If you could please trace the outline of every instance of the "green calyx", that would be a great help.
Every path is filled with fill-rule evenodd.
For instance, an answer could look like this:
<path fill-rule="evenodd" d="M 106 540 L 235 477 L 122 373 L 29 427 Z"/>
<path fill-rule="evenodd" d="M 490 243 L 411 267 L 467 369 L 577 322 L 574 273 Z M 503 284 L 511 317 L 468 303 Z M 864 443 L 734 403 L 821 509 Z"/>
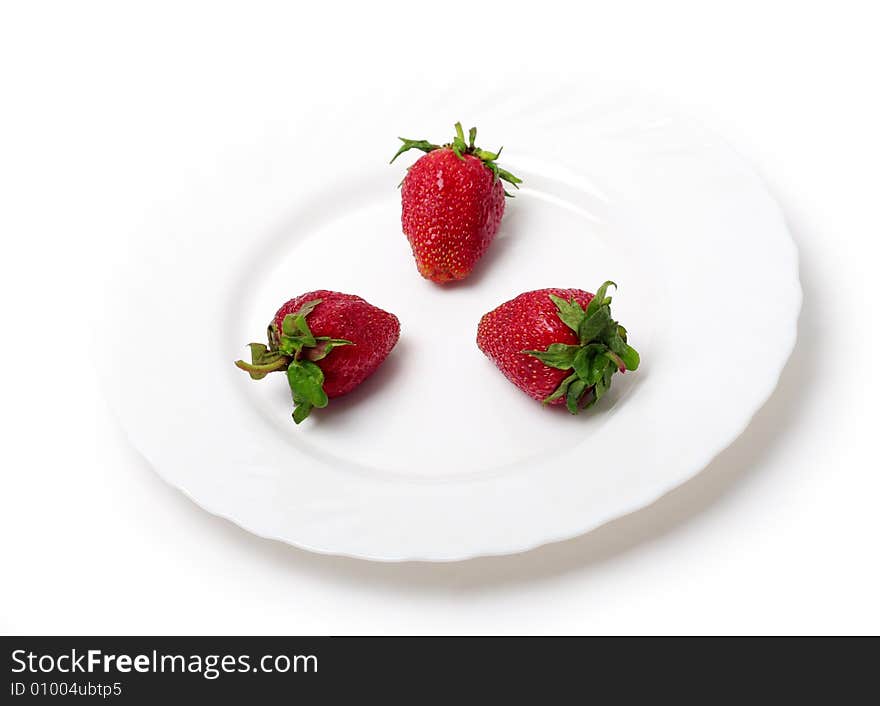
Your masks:
<path fill-rule="evenodd" d="M 606 296 L 608 287 L 617 285 L 607 280 L 597 291 L 585 311 L 572 297 L 569 301 L 551 294 L 550 298 L 556 306 L 559 319 L 578 335 L 579 344 L 552 343 L 545 351 L 525 350 L 520 352 L 536 358 L 549 367 L 572 371 L 552 394 L 544 399 L 545 404 L 564 397 L 567 409 L 573 414 L 598 402 L 608 390 L 614 373 L 637 370 L 641 361 L 638 352 L 627 343 L 627 333 L 625 328 L 611 318 L 610 306 L 611 298 Z"/>
<path fill-rule="evenodd" d="M 414 140 L 402 137 L 398 138 L 403 143 L 389 163 L 394 162 L 398 156 L 412 149 L 417 149 L 426 153 L 443 148 L 450 148 L 463 161 L 465 155 L 472 155 L 478 157 L 492 172 L 496 181 L 500 179 L 518 189 L 523 180 L 498 166 L 496 162 L 502 151 L 503 147 L 494 152 L 481 149 L 475 146 L 477 127 L 470 128 L 466 142 L 461 122 L 456 122 L 455 127 L 456 134 L 452 141 L 443 145 L 437 145 L 424 140 Z M 513 198 L 512 194 L 505 189 L 505 196 Z"/>
<path fill-rule="evenodd" d="M 326 357 L 335 348 L 347 345 L 355 345 L 351 341 L 323 336 L 314 337 L 307 323 L 307 317 L 322 300 L 316 299 L 305 303 L 297 312 L 284 317 L 280 331 L 273 321 L 268 328 L 269 345 L 258 343 L 250 343 L 251 363 L 239 360 L 234 363 L 237 367 L 249 373 L 251 379 L 260 380 L 272 372 L 286 371 L 295 406 L 292 419 L 298 424 L 307 417 L 313 408 L 327 407 L 328 398 L 323 388 L 324 374 L 316 362 Z"/>

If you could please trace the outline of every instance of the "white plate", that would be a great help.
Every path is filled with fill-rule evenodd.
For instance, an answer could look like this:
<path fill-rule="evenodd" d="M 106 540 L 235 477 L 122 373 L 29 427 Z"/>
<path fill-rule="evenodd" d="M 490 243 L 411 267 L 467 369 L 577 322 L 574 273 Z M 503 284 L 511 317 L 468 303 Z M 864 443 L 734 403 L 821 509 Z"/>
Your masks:
<path fill-rule="evenodd" d="M 573 536 L 644 506 L 697 473 L 741 432 L 772 390 L 794 344 L 801 297 L 796 251 L 779 210 L 756 175 L 716 136 L 645 101 L 562 87 L 521 79 L 516 94 L 456 91 L 397 100 L 386 94 L 388 108 L 365 109 L 362 97 L 312 107 L 309 112 L 284 117 L 285 130 L 269 130 L 194 179 L 192 190 L 167 201 L 143 219 L 121 290 L 112 297 L 144 333 L 136 350 L 120 340 L 125 367 L 109 376 L 110 397 L 131 439 L 162 476 L 208 511 L 228 518 L 250 531 L 310 550 L 380 560 L 448 560 L 515 552 Z M 474 345 L 479 316 L 522 291 L 545 287 L 594 288 L 608 278 L 619 283 L 612 308 L 643 357 L 639 372 L 616 377 L 612 393 L 590 413 L 572 417 L 563 410 L 544 408 L 509 384 Z M 525 180 L 508 209 L 498 237 L 470 280 L 442 288 L 419 277 L 400 227 L 398 183 L 414 155 L 387 166 L 399 134 L 445 141 L 456 118 L 480 127 L 479 143 L 490 149 L 505 143 L 502 164 Z M 289 392 L 282 376 L 254 382 L 232 365 L 250 340 L 261 340 L 270 316 L 287 298 L 318 287 L 354 293 L 400 317 L 401 341 L 381 369 L 359 389 L 294 426 Z"/>

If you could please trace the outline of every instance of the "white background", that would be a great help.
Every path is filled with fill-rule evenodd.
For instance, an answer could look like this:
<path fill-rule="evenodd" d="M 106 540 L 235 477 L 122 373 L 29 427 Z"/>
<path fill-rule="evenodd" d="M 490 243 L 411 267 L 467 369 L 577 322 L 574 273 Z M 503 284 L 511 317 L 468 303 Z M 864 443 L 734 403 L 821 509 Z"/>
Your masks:
<path fill-rule="evenodd" d="M 880 247 L 880 154 L 877 19 L 864 3 L 512 3 L 445 3 L 435 6 L 322 3 L 319 9 L 287 3 L 3 3 L 0 7 L 0 308 L 3 340 L 2 439 L 0 630 L 9 633 L 880 633 L 878 542 L 880 535 L 876 356 L 880 353 L 874 281 Z M 89 340 L 105 279 L 133 219 L 160 200 L 181 191 L 229 144 L 246 145 L 252 131 L 290 100 L 308 101 L 308 91 L 290 87 L 335 80 L 341 88 L 378 73 L 394 83 L 398 66 L 421 66 L 425 82 L 469 63 L 510 75 L 525 67 L 546 67 L 561 74 L 584 72 L 636 90 L 658 92 L 724 135 L 753 163 L 783 207 L 800 250 L 805 298 L 798 345 L 774 395 L 743 436 L 700 476 L 653 506 L 585 536 L 523 555 L 444 565 L 384 565 L 313 555 L 257 538 L 203 512 L 159 480 L 122 437 L 97 387 L 94 364 L 101 365 L 101 349 Z M 122 321 L 105 338 L 135 333 L 137 321 Z M 760 306 L 760 292 L 742 291 L 743 306 Z"/>

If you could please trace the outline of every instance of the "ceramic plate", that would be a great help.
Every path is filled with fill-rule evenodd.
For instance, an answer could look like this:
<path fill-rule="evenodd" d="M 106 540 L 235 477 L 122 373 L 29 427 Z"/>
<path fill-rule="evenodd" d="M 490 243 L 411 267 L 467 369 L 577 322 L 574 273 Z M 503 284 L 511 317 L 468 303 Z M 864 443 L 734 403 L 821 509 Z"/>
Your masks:
<path fill-rule="evenodd" d="M 130 438 L 163 478 L 205 508 L 256 534 L 319 552 L 373 559 L 444 561 L 516 552 L 577 535 L 646 505 L 693 476 L 738 435 L 772 391 L 794 344 L 800 301 L 796 251 L 779 209 L 753 171 L 717 137 L 653 102 L 595 87 L 561 87 L 545 76 L 496 98 L 463 90 L 370 101 L 368 88 L 343 100 L 330 96 L 288 116 L 272 116 L 272 126 L 193 177 L 193 186 L 140 218 L 122 281 L 111 298 L 146 331 L 137 350 L 124 349 L 125 368 L 107 377 L 112 402 Z M 638 372 L 616 377 L 612 391 L 594 410 L 576 417 L 536 403 L 511 385 L 474 344 L 480 315 L 521 292 L 546 286 L 594 289 L 607 278 L 619 283 L 612 307 L 644 361 Z M 417 152 L 388 165 L 399 135 L 445 141 L 457 119 L 479 126 L 479 142 L 488 149 L 506 145 L 501 163 L 525 181 L 508 207 L 497 239 L 468 281 L 440 287 L 419 277 L 401 227 L 398 183 Z M 276 307 L 292 296 L 321 287 L 356 294 L 400 317 L 401 341 L 378 372 L 358 389 L 295 427 L 288 389 L 281 375 L 256 383 L 232 365 L 250 340 L 260 340 Z"/>

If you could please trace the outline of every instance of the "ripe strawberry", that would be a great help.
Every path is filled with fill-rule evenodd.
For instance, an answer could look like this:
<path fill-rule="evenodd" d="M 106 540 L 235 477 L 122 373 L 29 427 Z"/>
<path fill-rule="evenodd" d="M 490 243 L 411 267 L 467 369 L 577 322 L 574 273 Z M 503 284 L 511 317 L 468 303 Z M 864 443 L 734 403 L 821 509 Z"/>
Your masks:
<path fill-rule="evenodd" d="M 595 295 L 579 289 L 544 289 L 523 293 L 483 316 L 478 326 L 477 345 L 484 354 L 491 359 L 507 378 L 531 397 L 549 404 L 561 404 L 563 400 L 572 414 L 599 401 L 608 389 L 615 371 L 637 370 L 640 361 L 638 353 L 627 342 L 626 330 L 610 317 L 610 297 L 606 297 L 607 287 L 616 285 L 612 282 L 604 282 Z"/>
<path fill-rule="evenodd" d="M 439 283 L 466 278 L 498 232 L 504 209 L 504 197 L 509 195 L 501 184 L 502 179 L 517 188 L 521 180 L 494 163 L 502 151 L 490 152 L 475 147 L 476 128 L 470 128 L 467 144 L 460 123 L 455 123 L 456 136 L 451 143 L 440 146 L 421 140 L 399 138 L 403 144 L 391 161 L 410 149 L 418 149 L 427 153 L 410 167 L 402 183 L 402 226 L 411 246 L 419 272 L 423 277 Z"/>
<path fill-rule="evenodd" d="M 278 310 L 268 328 L 268 344 L 250 343 L 252 362 L 236 361 L 236 366 L 248 372 L 252 379 L 258 380 L 275 371 L 286 371 L 295 406 L 292 419 L 298 424 L 306 418 L 314 407 L 327 407 L 328 398 L 338 397 L 352 390 L 377 369 L 398 341 L 400 328 L 397 317 L 374 306 L 357 296 L 324 290 L 305 293 L 288 301 Z"/>

